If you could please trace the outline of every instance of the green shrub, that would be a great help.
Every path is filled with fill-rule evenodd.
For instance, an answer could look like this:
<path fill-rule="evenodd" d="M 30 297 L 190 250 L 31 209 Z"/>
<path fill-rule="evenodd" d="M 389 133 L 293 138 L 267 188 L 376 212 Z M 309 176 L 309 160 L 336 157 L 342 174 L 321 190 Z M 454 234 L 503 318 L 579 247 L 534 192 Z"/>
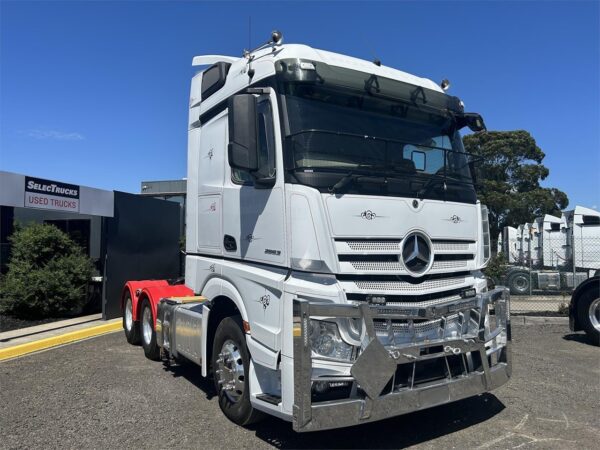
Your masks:
<path fill-rule="evenodd" d="M 493 280 L 495 284 L 500 285 L 504 282 L 508 268 L 507 261 L 503 253 L 498 253 L 496 256 L 492 256 L 487 266 L 483 271 L 485 275 Z"/>
<path fill-rule="evenodd" d="M 19 317 L 32 319 L 44 317 L 61 316 L 78 310 L 86 303 L 88 282 L 92 274 L 93 266 L 91 261 L 68 235 L 52 225 L 42 224 L 33 224 L 23 228 L 17 228 L 11 237 L 11 255 L 8 265 L 8 271 L 3 278 L 0 288 L 0 311 Z"/>

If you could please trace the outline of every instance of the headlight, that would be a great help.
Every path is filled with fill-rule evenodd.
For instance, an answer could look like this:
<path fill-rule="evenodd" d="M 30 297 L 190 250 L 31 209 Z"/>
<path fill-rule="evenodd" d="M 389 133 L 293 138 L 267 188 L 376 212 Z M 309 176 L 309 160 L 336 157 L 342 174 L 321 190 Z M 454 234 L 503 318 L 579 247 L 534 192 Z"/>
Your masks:
<path fill-rule="evenodd" d="M 309 325 L 309 337 L 312 351 L 320 356 L 348 361 L 352 360 L 354 347 L 342 340 L 337 324 L 333 322 L 314 320 L 310 320 Z"/>

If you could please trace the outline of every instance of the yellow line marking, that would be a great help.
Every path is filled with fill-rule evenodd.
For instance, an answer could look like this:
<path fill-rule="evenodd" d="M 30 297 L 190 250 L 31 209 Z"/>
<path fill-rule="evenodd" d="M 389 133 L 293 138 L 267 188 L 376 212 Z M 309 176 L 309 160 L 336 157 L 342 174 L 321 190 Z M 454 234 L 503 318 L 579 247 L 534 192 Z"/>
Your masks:
<path fill-rule="evenodd" d="M 122 324 L 121 319 L 115 319 L 104 324 L 70 332 L 59 335 L 41 339 L 34 341 L 5 348 L 0 349 L 0 361 L 22 356 L 30 353 L 73 342 L 92 337 L 117 331 L 122 328 Z"/>

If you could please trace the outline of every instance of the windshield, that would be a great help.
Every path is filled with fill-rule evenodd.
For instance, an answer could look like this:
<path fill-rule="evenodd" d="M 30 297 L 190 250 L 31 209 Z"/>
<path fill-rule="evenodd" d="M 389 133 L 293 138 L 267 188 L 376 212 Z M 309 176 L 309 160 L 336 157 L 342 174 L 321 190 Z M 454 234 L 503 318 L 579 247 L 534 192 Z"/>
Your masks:
<path fill-rule="evenodd" d="M 393 98 L 394 84 L 387 80 L 385 96 L 381 95 L 383 79 L 376 79 L 365 73 L 327 66 L 328 71 L 315 71 L 314 80 L 293 80 L 280 78 L 287 116 L 285 146 L 285 156 L 288 181 L 313 186 L 324 192 L 413 197 L 475 203 L 476 198 L 470 173 L 468 156 L 465 152 L 452 115 L 447 109 L 433 106 L 447 95 L 433 91 L 435 98 L 429 91 L 399 82 L 398 98 Z M 407 101 L 401 97 L 413 96 L 416 91 L 420 101 Z M 407 90 L 407 86 L 412 86 L 413 91 Z"/>

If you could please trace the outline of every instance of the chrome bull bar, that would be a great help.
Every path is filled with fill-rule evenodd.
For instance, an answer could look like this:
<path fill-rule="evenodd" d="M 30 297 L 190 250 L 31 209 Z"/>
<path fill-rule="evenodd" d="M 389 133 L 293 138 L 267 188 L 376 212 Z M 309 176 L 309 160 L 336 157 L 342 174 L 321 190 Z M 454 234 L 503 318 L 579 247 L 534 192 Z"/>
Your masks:
<path fill-rule="evenodd" d="M 490 391 L 507 382 L 511 375 L 509 295 L 505 288 L 497 288 L 491 291 L 466 299 L 442 305 L 414 308 L 375 307 L 367 304 L 349 305 L 315 302 L 295 298 L 293 308 L 294 393 L 293 426 L 297 432 L 321 430 L 349 426 L 383 419 L 466 398 Z M 363 327 L 359 356 L 351 364 L 351 377 L 342 377 L 358 386 L 348 398 L 339 400 L 316 402 L 312 401 L 313 371 L 313 359 L 309 335 L 309 320 L 316 317 L 359 319 Z M 385 346 L 380 342 L 374 324 L 375 319 L 398 319 L 407 321 L 410 325 L 413 321 L 440 319 L 443 324 L 449 314 L 458 314 L 473 322 L 476 332 L 462 334 L 458 337 L 442 335 L 438 340 L 417 340 L 405 345 Z M 479 354 L 480 364 L 478 368 L 457 376 L 418 385 L 413 384 L 389 393 L 381 392 L 388 386 L 400 364 L 412 364 L 453 355 L 468 355 Z M 495 330 L 490 329 L 491 317 L 486 317 L 493 308 Z"/>

